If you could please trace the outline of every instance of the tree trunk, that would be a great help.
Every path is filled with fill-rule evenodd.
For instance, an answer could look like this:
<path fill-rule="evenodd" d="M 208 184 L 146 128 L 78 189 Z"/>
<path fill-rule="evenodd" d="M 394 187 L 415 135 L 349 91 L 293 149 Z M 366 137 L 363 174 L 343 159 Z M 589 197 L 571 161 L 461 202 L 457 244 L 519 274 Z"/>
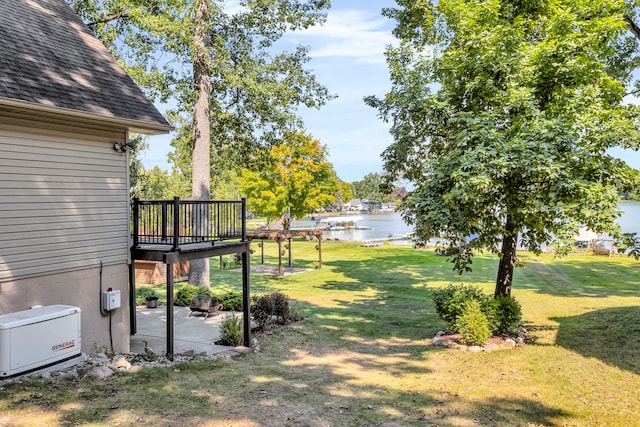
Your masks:
<path fill-rule="evenodd" d="M 513 277 L 515 267 L 517 243 L 518 235 L 515 231 L 515 226 L 512 221 L 511 216 L 507 215 L 502 245 L 501 255 L 495 288 L 494 297 L 503 296 L 509 296 L 511 292 Z"/>
<path fill-rule="evenodd" d="M 192 199 L 197 200 L 210 200 L 210 128 L 211 78 L 208 64 L 210 52 L 209 11 L 210 0 L 196 0 L 195 5 L 196 11 L 192 58 L 194 85 L 196 96 L 193 115 L 193 143 L 192 166 Z M 209 259 L 191 260 L 189 282 L 193 286 L 210 286 Z M 207 220 L 198 222 L 203 231 L 200 235 L 205 235 L 209 216 L 205 212 L 201 212 Z"/>

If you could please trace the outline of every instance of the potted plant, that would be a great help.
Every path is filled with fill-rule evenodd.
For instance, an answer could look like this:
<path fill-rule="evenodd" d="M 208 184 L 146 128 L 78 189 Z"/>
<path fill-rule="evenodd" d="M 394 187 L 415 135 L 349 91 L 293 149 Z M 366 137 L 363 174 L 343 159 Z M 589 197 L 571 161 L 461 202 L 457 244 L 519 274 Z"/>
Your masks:
<path fill-rule="evenodd" d="M 159 298 L 155 291 L 152 290 L 145 298 L 147 308 L 157 308 L 158 304 L 158 300 Z"/>

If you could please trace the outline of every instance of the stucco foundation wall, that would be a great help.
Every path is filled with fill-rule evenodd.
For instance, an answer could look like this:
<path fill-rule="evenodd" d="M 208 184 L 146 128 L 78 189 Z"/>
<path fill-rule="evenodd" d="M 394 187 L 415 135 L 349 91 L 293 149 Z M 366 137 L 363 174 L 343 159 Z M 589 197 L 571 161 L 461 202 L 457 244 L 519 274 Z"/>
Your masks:
<path fill-rule="evenodd" d="M 35 305 L 67 304 L 81 307 L 81 314 L 82 351 L 88 353 L 99 351 L 110 350 L 109 315 L 103 316 L 100 311 L 100 266 L 95 264 L 84 269 L 49 275 L 0 283 L 0 315 L 23 310 Z M 113 265 L 102 265 L 102 289 L 120 290 L 122 307 L 111 312 L 111 326 L 114 352 L 130 352 L 128 292 L 128 264 L 122 263 Z"/>

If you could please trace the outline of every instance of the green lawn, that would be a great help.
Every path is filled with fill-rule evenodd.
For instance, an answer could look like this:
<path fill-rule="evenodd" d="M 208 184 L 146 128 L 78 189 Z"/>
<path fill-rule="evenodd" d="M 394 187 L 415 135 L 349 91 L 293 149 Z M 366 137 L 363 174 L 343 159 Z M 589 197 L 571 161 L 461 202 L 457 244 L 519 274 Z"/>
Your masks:
<path fill-rule="evenodd" d="M 231 360 L 195 361 L 170 370 L 145 369 L 135 374 L 122 374 L 106 381 L 46 382 L 35 379 L 19 384 L 0 384 L 0 425 L 67 425 L 294 426 L 540 426 L 640 426 L 640 263 L 628 258 L 580 255 L 557 259 L 549 255 L 537 257 L 521 253 L 527 267 L 516 271 L 513 295 L 522 303 L 524 321 L 533 341 L 522 348 L 477 354 L 431 346 L 429 341 L 444 325 L 437 317 L 429 298 L 430 288 L 460 282 L 477 284 L 492 293 L 497 261 L 490 254 L 475 257 L 472 273 L 457 277 L 446 259 L 431 252 L 387 245 L 368 249 L 354 244 L 323 242 L 323 269 L 317 270 L 316 243 L 296 241 L 293 246 L 294 266 L 311 268 L 309 272 L 282 278 L 251 275 L 253 294 L 280 290 L 304 306 L 308 319 L 284 330 L 260 337 L 260 352 Z M 239 273 L 218 270 L 218 261 L 212 263 L 212 284 L 218 291 L 241 288 Z M 276 264 L 275 245 L 266 244 L 266 263 Z M 253 262 L 259 259 L 257 244 Z"/>

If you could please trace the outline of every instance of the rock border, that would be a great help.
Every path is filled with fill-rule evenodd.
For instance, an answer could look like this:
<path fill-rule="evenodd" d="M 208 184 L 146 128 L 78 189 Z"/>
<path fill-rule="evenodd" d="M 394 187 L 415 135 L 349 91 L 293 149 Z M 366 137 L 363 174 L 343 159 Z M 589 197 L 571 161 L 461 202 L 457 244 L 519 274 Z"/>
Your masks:
<path fill-rule="evenodd" d="M 512 349 L 526 345 L 526 331 L 517 331 L 507 335 L 499 336 L 494 335 L 490 339 L 484 346 L 468 346 L 458 342 L 461 336 L 455 332 L 447 331 L 438 331 L 432 341 L 432 346 L 446 347 L 474 353 L 485 352 L 491 352 L 499 350 Z"/>
<path fill-rule="evenodd" d="M 198 353 L 191 351 L 174 355 L 173 361 L 163 356 L 132 353 L 122 354 L 107 354 L 103 352 L 90 354 L 83 354 L 79 362 L 70 366 L 66 365 L 56 365 L 37 371 L 0 380 L 0 384 L 7 384 L 13 382 L 21 382 L 29 378 L 40 378 L 44 380 L 76 380 L 87 377 L 95 377 L 101 379 L 107 379 L 117 372 L 134 373 L 145 367 L 170 368 L 185 362 L 196 360 L 230 359 L 247 353 L 259 351 L 258 341 L 254 340 L 254 348 L 241 346 L 231 347 L 224 351 L 216 354 Z"/>

